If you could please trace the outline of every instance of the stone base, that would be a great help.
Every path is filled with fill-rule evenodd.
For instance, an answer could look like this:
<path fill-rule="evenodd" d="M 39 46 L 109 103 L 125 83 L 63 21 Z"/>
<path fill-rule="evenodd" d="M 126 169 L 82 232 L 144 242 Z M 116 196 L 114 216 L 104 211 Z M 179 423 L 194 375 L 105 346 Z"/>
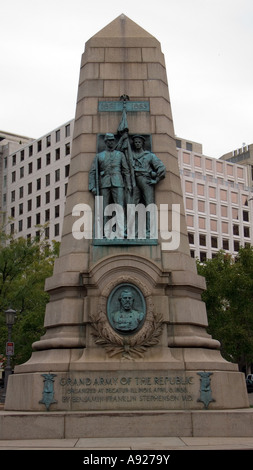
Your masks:
<path fill-rule="evenodd" d="M 169 369 L 160 367 L 142 369 L 120 368 L 112 370 L 94 369 L 71 370 L 67 372 L 50 370 L 46 373 L 23 373 L 11 375 L 9 378 L 5 406 L 5 410 L 30 411 L 43 411 L 47 410 L 51 412 L 60 411 L 76 412 L 131 411 L 135 412 L 139 411 L 196 410 L 206 409 L 210 410 L 248 408 L 249 404 L 244 375 L 240 372 L 221 370 L 211 370 L 205 368 L 198 370 Z"/>
<path fill-rule="evenodd" d="M 68 439 L 72 438 L 137 437 L 253 437 L 253 409 L 246 410 L 168 411 L 137 411 L 133 412 L 127 411 L 115 412 L 42 412 L 10 412 L 4 411 L 0 412 L 0 440 L 32 439 Z"/>

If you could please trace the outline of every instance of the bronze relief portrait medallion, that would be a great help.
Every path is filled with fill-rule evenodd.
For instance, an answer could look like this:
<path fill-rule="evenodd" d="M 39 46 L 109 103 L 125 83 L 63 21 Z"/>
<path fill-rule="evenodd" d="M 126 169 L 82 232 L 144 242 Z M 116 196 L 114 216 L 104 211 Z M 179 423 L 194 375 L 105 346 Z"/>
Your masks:
<path fill-rule="evenodd" d="M 140 330 L 144 323 L 146 315 L 146 305 L 144 297 L 139 288 L 132 284 L 128 283 L 123 283 L 114 288 L 108 298 L 107 305 L 107 314 L 108 320 L 112 328 L 118 333 L 124 335 L 130 335 L 135 333 Z"/>

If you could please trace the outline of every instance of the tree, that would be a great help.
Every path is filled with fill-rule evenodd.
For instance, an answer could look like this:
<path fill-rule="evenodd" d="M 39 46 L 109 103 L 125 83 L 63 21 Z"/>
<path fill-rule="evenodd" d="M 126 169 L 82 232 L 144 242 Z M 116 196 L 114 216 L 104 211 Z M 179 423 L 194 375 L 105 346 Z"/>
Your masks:
<path fill-rule="evenodd" d="M 207 290 L 201 295 L 206 304 L 209 325 L 208 330 L 213 337 L 221 342 L 221 351 L 223 355 L 227 360 L 238 363 L 240 370 L 247 369 L 247 365 L 253 363 L 253 247 L 240 248 L 238 255 L 234 258 L 230 255 L 220 251 L 216 258 L 207 261 L 203 263 L 197 262 L 198 272 L 206 278 Z"/>
<path fill-rule="evenodd" d="M 10 307 L 17 311 L 12 337 L 15 344 L 15 354 L 13 360 L 13 365 L 25 362 L 30 358 L 32 349 L 31 346 L 34 341 L 38 340 L 43 333 L 44 316 L 46 304 L 49 300 L 49 296 L 44 290 L 45 278 L 52 276 L 54 261 L 58 255 L 59 247 L 59 243 L 53 243 L 51 247 L 46 240 L 40 241 L 36 238 L 30 240 L 26 240 L 22 238 L 17 239 L 6 237 L 1 233 L 2 244 L 0 246 L 0 353 L 5 354 L 5 346 L 7 335 L 7 331 L 4 311 Z"/>

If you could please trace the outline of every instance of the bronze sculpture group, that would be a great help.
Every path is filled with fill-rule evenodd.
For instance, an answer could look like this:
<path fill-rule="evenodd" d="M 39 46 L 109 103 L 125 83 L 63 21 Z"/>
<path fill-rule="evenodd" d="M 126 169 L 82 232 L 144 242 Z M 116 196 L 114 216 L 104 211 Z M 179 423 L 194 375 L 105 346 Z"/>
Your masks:
<path fill-rule="evenodd" d="M 155 186 L 159 181 L 165 177 L 166 169 L 161 160 L 153 153 L 145 149 L 145 137 L 141 135 L 133 135 L 131 146 L 128 132 L 124 131 L 116 146 L 116 140 L 114 134 L 110 133 L 106 133 L 104 138 L 105 148 L 106 149 L 96 155 L 91 167 L 89 174 L 89 190 L 96 196 L 103 196 L 103 210 L 110 204 L 118 204 L 125 210 L 126 204 L 142 204 L 146 207 L 151 204 L 155 204 Z M 150 229 L 150 223 L 149 214 L 147 214 L 146 227 L 146 233 L 149 237 Z"/>

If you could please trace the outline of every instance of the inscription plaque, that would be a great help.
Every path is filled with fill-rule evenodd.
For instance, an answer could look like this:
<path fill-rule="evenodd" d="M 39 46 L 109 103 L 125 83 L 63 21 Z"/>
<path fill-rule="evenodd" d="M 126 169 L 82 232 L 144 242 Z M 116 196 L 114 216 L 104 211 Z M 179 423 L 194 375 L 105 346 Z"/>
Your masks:
<path fill-rule="evenodd" d="M 182 409 L 187 408 L 187 402 L 197 401 L 197 396 L 195 392 L 198 381 L 194 375 L 183 375 L 167 374 L 163 371 L 137 372 L 130 371 L 116 372 L 88 372 L 85 374 L 71 374 L 58 379 L 61 392 L 61 397 L 62 403 L 69 404 L 70 408 L 75 409 L 114 409 L 115 406 L 118 409 L 175 409 L 175 404 L 178 409 Z"/>
<path fill-rule="evenodd" d="M 125 108 L 127 112 L 149 112 L 150 108 L 149 103 L 149 101 L 125 101 L 127 102 L 121 101 L 100 101 L 98 104 L 98 111 L 101 112 L 122 112 L 124 107 Z"/>

